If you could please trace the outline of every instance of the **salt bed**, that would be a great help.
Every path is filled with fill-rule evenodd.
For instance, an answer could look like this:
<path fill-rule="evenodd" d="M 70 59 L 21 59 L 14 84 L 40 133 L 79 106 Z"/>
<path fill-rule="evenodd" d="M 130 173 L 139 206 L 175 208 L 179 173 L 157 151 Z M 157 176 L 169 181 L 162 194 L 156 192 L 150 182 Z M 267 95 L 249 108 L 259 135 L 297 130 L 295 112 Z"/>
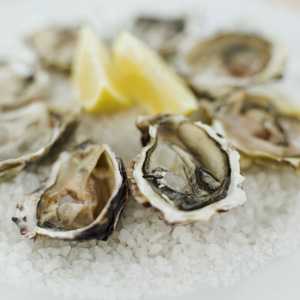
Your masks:
<path fill-rule="evenodd" d="M 107 243 L 94 241 L 81 243 L 46 240 L 28 241 L 20 237 L 14 224 L 10 221 L 16 201 L 25 192 L 32 190 L 39 184 L 38 177 L 32 173 L 23 173 L 12 182 L 0 185 L 0 283 L 29 288 L 33 290 L 50 291 L 58 296 L 76 299 L 139 299 L 153 295 L 177 295 L 194 289 L 198 286 L 215 287 L 236 285 L 240 281 L 276 258 L 289 255 L 300 249 L 300 208 L 298 183 L 300 178 L 290 170 L 277 171 L 265 168 L 253 168 L 246 175 L 245 188 L 249 200 L 244 206 L 215 217 L 209 224 L 196 224 L 185 226 L 170 226 L 165 224 L 156 212 L 142 208 L 131 199 L 118 229 Z M 279 86 L 293 96 L 296 89 L 296 83 L 300 78 L 300 42 L 299 38 L 300 18 L 296 13 L 265 1 L 246 1 L 242 5 L 240 1 L 184 1 L 184 8 L 181 1 L 109 1 L 109 6 L 105 2 L 89 1 L 89 7 L 85 1 L 58 1 L 27 1 L 22 3 L 15 1 L 1 1 L 0 17 L 2 24 L 0 31 L 3 43 L 1 52 L 24 54 L 17 41 L 18 36 L 45 22 L 56 21 L 89 20 L 98 28 L 106 32 L 119 22 L 123 22 L 132 14 L 145 9 L 152 12 L 159 11 L 155 3 L 160 3 L 159 12 L 173 14 L 180 13 L 200 15 L 202 33 L 219 28 L 242 28 L 258 30 L 268 34 L 275 35 L 287 45 L 290 55 L 286 78 Z M 136 112 L 114 116 L 112 121 L 107 118 L 97 122 L 98 126 L 94 126 L 93 120 L 89 120 L 85 126 L 93 126 L 93 135 L 111 144 L 115 151 L 127 160 L 133 157 L 139 151 L 138 134 L 133 125 Z M 29 15 L 33 16 L 20 27 L 15 23 Z M 32 10 L 39 13 L 32 15 Z M 120 15 L 116 17 L 116 9 Z M 5 28 L 10 28 L 9 34 Z"/>

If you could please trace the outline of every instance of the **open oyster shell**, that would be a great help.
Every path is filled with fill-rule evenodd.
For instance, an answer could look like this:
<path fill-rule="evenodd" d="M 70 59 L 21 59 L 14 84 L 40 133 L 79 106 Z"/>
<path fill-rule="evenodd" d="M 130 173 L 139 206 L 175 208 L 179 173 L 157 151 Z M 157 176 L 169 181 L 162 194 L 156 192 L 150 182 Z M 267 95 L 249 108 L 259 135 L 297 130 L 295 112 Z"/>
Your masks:
<path fill-rule="evenodd" d="M 300 108 L 289 103 L 285 96 L 278 93 L 276 91 L 263 88 L 253 88 L 242 91 L 237 91 L 218 104 L 214 114 L 214 124 L 230 141 L 236 149 L 249 159 L 256 160 L 257 162 L 270 161 L 281 163 L 288 163 L 295 167 L 300 167 Z"/>
<path fill-rule="evenodd" d="M 0 111 L 8 110 L 23 106 L 37 100 L 45 99 L 49 94 L 49 79 L 48 75 L 36 66 L 28 64 L 22 62 L 18 62 L 0 61 Z"/>
<path fill-rule="evenodd" d="M 215 213 L 228 211 L 232 208 L 242 204 L 247 200 L 241 185 L 243 178 L 240 174 L 239 165 L 239 154 L 228 145 L 227 141 L 210 127 L 199 122 L 195 123 L 188 120 L 181 116 L 162 115 L 153 119 L 145 119 L 137 125 L 142 129 L 144 147 L 132 167 L 132 193 L 136 200 L 143 204 L 149 204 L 160 211 L 168 223 L 188 223 L 196 221 L 208 221 Z"/>
<path fill-rule="evenodd" d="M 238 32 L 221 32 L 209 38 L 200 40 L 194 43 L 192 47 L 186 52 L 179 64 L 182 73 L 187 79 L 193 89 L 199 94 L 207 95 L 211 97 L 223 95 L 229 92 L 232 87 L 243 87 L 252 84 L 262 83 L 273 79 L 277 79 L 282 77 L 287 55 L 286 49 L 281 45 L 270 39 L 254 33 Z"/>
<path fill-rule="evenodd" d="M 37 159 L 47 154 L 50 149 L 56 141 L 60 138 L 67 128 L 70 125 L 74 122 L 76 114 L 71 113 L 67 116 L 60 112 L 52 110 L 45 104 L 41 102 L 37 102 L 19 109 L 5 112 L 0 112 L 0 142 L 0 177 L 5 175 L 7 172 L 23 168 L 26 163 Z"/>
<path fill-rule="evenodd" d="M 165 58 L 171 57 L 177 50 L 186 28 L 186 20 L 182 17 L 165 18 L 153 16 L 140 16 L 135 19 L 132 28 L 132 30 L 135 35 L 145 42 L 154 49 L 159 52 L 159 54 Z"/>
<path fill-rule="evenodd" d="M 59 239 L 68 240 L 82 240 L 93 239 L 106 240 L 114 230 L 117 224 L 126 201 L 128 192 L 127 181 L 124 165 L 121 160 L 117 158 L 107 145 L 97 145 L 86 143 L 80 145 L 74 150 L 70 152 L 63 152 L 53 167 L 48 180 L 44 187 L 26 196 L 18 202 L 16 209 L 16 214 L 12 219 L 20 229 L 21 234 L 28 238 L 32 238 L 38 235 Z"/>
<path fill-rule="evenodd" d="M 26 38 L 27 44 L 34 50 L 41 62 L 44 66 L 49 67 L 58 71 L 66 72 L 70 71 L 73 58 L 77 42 L 78 34 L 78 28 L 75 26 L 57 26 L 53 25 L 41 29 L 35 32 Z"/>

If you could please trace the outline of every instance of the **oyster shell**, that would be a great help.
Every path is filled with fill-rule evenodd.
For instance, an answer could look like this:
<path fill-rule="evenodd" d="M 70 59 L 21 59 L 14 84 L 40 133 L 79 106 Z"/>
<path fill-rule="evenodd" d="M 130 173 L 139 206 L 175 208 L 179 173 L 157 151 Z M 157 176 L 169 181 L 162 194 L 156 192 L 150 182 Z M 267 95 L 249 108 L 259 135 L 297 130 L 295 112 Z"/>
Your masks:
<path fill-rule="evenodd" d="M 273 79 L 277 79 L 282 77 L 287 55 L 285 48 L 276 42 L 257 34 L 241 32 L 223 32 L 215 35 L 209 38 L 198 41 L 189 49 L 179 65 L 181 65 L 181 72 L 185 76 L 192 87 L 198 94 L 208 95 L 214 97 L 228 93 L 232 87 L 243 87 L 252 84 L 262 83 Z"/>
<path fill-rule="evenodd" d="M 12 219 L 20 229 L 21 234 L 28 238 L 32 238 L 38 235 L 45 236 L 52 238 L 68 240 L 82 240 L 93 239 L 106 240 L 115 228 L 126 201 L 127 197 L 127 181 L 124 166 L 121 160 L 117 158 L 107 145 L 96 145 L 85 143 L 70 152 L 63 152 L 53 167 L 48 180 L 44 187 L 26 196 L 17 204 L 16 215 Z"/>
<path fill-rule="evenodd" d="M 242 91 L 237 91 L 218 104 L 214 116 L 215 118 L 214 125 L 218 127 L 230 141 L 236 149 L 249 158 L 256 160 L 269 160 L 277 162 L 285 162 L 297 167 L 300 165 L 300 108 L 288 104 L 288 99 L 281 95 L 273 91 L 262 88 L 255 88 Z"/>
<path fill-rule="evenodd" d="M 35 66 L 21 62 L 0 61 L 0 111 L 8 110 L 16 108 L 27 104 L 34 101 L 39 100 L 46 98 L 49 94 L 49 79 L 46 73 L 41 70 Z"/>
<path fill-rule="evenodd" d="M 20 169 L 24 167 L 27 162 L 35 160 L 46 154 L 57 140 L 62 136 L 68 126 L 74 121 L 75 115 L 71 114 L 67 117 L 50 109 L 48 106 L 41 102 L 37 102 L 16 110 L 4 112 L 0 112 L 0 141 L 0 177 L 4 175 L 9 171 L 16 168 Z"/>
<path fill-rule="evenodd" d="M 166 221 L 170 223 L 187 223 L 195 221 L 208 221 L 216 212 L 224 212 L 244 203 L 246 199 L 245 194 L 241 187 L 243 179 L 239 171 L 239 154 L 229 146 L 226 140 L 210 127 L 199 122 L 195 123 L 188 120 L 181 116 L 163 115 L 154 119 L 145 119 L 138 124 L 142 131 L 144 146 L 141 153 L 133 164 L 132 171 L 132 192 L 137 201 L 143 204 L 149 204 L 159 210 L 163 215 Z"/>
<path fill-rule="evenodd" d="M 177 50 L 179 44 L 183 36 L 186 27 L 186 23 L 184 17 L 162 18 L 154 16 L 140 16 L 135 19 L 132 30 L 135 35 L 145 42 L 151 47 L 160 53 L 163 57 L 167 58 L 173 55 Z"/>
<path fill-rule="evenodd" d="M 68 72 L 70 71 L 73 58 L 77 42 L 78 34 L 78 28 L 75 26 L 55 26 L 53 25 L 42 29 L 34 33 L 27 37 L 26 41 L 29 46 L 33 49 L 39 58 L 42 64 L 48 67 L 64 72 Z"/>

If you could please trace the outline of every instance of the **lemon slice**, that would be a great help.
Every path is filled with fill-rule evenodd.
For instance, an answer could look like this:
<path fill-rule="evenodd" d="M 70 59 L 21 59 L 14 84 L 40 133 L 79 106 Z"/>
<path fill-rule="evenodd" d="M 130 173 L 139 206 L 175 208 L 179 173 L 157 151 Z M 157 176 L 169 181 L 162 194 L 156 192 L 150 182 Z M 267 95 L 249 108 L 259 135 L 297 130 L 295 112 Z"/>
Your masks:
<path fill-rule="evenodd" d="M 78 92 L 79 99 L 82 105 L 87 111 L 92 112 L 110 113 L 117 110 L 130 106 L 130 101 L 119 92 L 114 84 L 113 76 L 114 76 L 113 64 L 111 59 L 111 55 L 108 50 L 91 29 L 86 27 L 82 29 L 79 34 L 79 39 L 78 46 L 73 65 L 72 73 L 72 77 L 75 87 Z"/>
<path fill-rule="evenodd" d="M 118 37 L 113 46 L 113 60 L 118 70 L 118 75 L 117 82 L 118 86 L 127 97 L 133 100 L 141 105 L 146 107 L 150 113 L 176 113 L 183 114 L 188 113 L 197 108 L 197 102 L 194 96 L 184 83 L 162 59 L 152 50 L 143 43 L 129 33 L 124 32 Z"/>

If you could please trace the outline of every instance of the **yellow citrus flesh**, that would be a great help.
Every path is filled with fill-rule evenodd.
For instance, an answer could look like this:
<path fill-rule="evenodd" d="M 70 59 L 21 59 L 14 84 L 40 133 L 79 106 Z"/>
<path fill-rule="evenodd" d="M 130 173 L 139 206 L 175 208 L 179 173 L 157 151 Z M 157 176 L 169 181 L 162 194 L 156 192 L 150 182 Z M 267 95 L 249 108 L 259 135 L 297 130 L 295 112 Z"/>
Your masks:
<path fill-rule="evenodd" d="M 194 96 L 184 83 L 166 63 L 152 50 L 143 43 L 130 34 L 125 32 L 120 35 L 115 42 L 113 48 L 113 61 L 118 72 L 116 78 L 116 83 L 118 87 L 126 97 L 132 99 L 137 103 L 147 108 L 150 113 L 170 113 L 185 114 L 197 109 L 197 102 Z"/>
<path fill-rule="evenodd" d="M 116 88 L 113 77 L 114 73 L 112 60 L 109 51 L 93 32 L 90 28 L 84 28 L 80 31 L 77 52 L 74 59 L 72 73 L 72 77 L 75 87 L 78 92 L 79 99 L 82 105 L 87 111 L 92 112 L 110 113 L 123 108 L 130 106 L 131 102 Z"/>

